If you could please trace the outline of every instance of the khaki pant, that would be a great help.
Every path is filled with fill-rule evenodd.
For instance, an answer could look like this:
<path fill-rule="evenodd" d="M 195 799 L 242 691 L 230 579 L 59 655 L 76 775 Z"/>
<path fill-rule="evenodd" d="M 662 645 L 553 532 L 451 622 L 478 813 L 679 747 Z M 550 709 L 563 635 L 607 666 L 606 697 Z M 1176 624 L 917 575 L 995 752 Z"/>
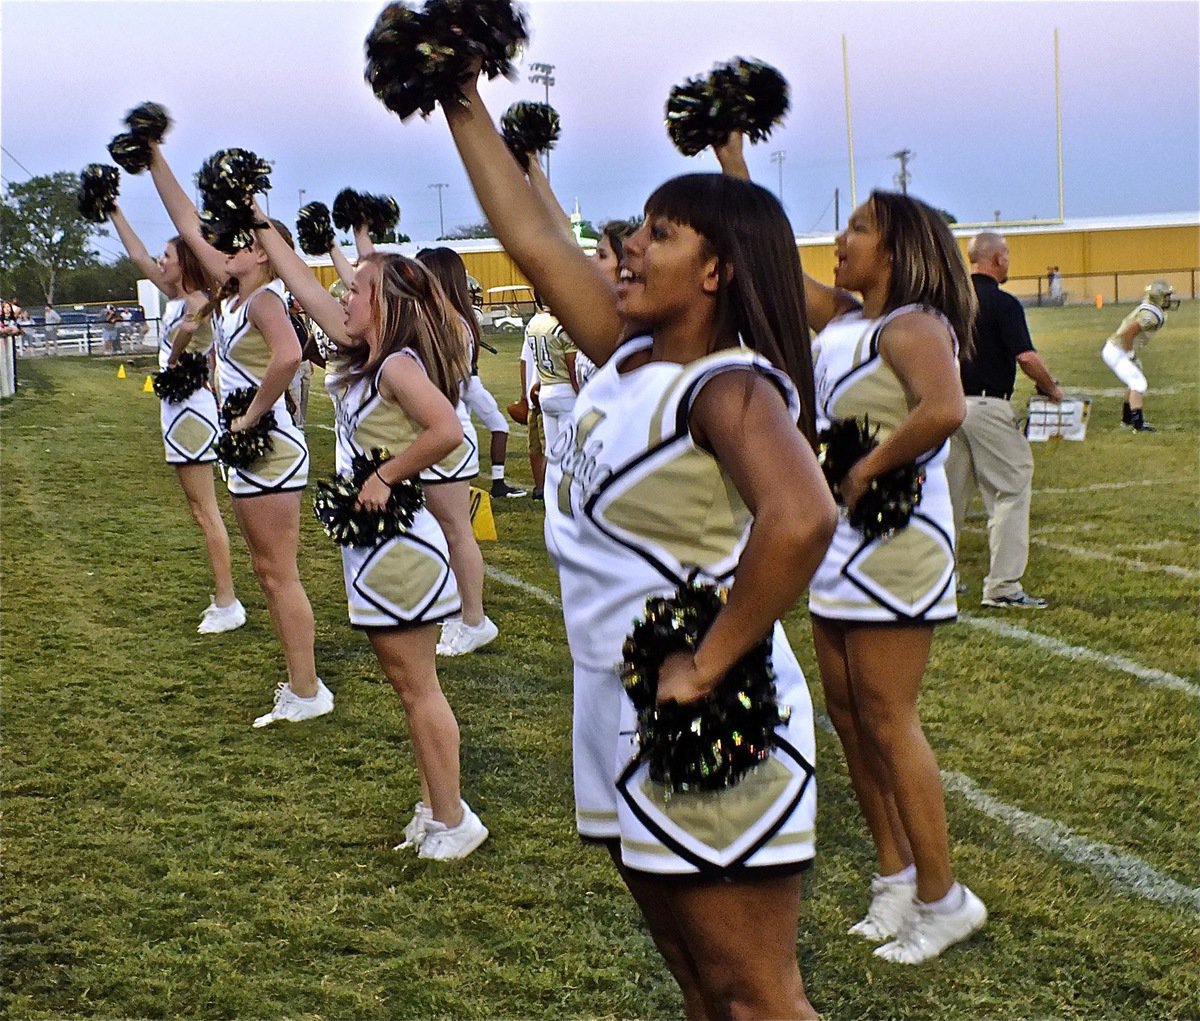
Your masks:
<path fill-rule="evenodd" d="M 952 437 L 946 469 L 955 518 L 956 534 L 961 532 L 974 487 L 978 486 L 988 519 L 989 553 L 989 570 L 983 586 L 983 598 L 994 598 L 1019 595 L 1022 591 L 1021 579 L 1027 566 L 1033 459 L 1030 445 L 1016 423 L 1011 402 L 997 398 L 967 397 L 967 415 L 961 427 Z"/>

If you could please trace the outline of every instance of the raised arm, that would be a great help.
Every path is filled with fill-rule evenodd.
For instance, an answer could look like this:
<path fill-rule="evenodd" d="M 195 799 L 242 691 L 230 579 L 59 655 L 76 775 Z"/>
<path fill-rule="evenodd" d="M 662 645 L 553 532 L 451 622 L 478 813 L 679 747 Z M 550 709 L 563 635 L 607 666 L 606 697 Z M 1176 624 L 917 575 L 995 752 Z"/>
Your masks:
<path fill-rule="evenodd" d="M 544 172 L 535 154 L 529 154 L 528 160 L 529 164 L 527 172 L 528 182 L 534 193 L 549 213 L 556 218 L 561 228 L 572 241 L 576 241 L 570 218 L 557 199 Z"/>
<path fill-rule="evenodd" d="M 171 297 L 164 282 L 163 273 L 157 261 L 149 253 L 144 244 L 134 231 L 118 205 L 114 205 L 108 215 L 130 259 L 144 276 L 148 279 L 164 294 Z"/>
<path fill-rule="evenodd" d="M 180 184 L 163 156 L 159 144 L 150 143 L 152 158 L 149 169 L 152 179 L 169 216 L 179 234 L 197 256 L 206 272 L 218 282 L 227 277 L 226 266 L 227 256 L 208 243 L 201 234 L 198 210 Z"/>
<path fill-rule="evenodd" d="M 269 258 L 276 273 L 304 310 L 333 342 L 343 346 L 346 340 L 344 311 L 339 301 L 329 294 L 303 259 L 282 237 L 262 214 L 256 203 L 255 212 L 260 222 L 268 225 L 255 230 L 255 240 Z"/>
<path fill-rule="evenodd" d="M 494 124 L 472 81 L 462 86 L 466 104 L 449 104 L 443 108 L 453 137 L 483 211 L 505 249 L 536 288 L 583 352 L 599 365 L 606 361 L 620 339 L 621 327 L 612 286 L 597 266 L 582 252 L 572 236 L 563 233 L 556 218 L 535 195 Z"/>
<path fill-rule="evenodd" d="M 375 253 L 376 247 L 370 236 L 369 227 L 364 223 L 357 225 L 353 230 L 357 256 L 360 261 L 367 256 Z"/>
<path fill-rule="evenodd" d="M 342 251 L 339 245 L 335 242 L 329 253 L 331 260 L 340 280 L 347 286 L 353 281 L 355 270 Z"/>

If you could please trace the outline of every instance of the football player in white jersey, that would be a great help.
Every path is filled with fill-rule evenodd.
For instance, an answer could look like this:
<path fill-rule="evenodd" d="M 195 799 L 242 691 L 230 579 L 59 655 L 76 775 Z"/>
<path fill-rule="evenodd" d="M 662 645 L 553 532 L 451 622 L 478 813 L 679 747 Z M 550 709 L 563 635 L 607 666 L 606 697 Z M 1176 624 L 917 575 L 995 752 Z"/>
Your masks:
<path fill-rule="evenodd" d="M 1179 303 L 1169 282 L 1162 280 L 1156 280 L 1145 287 L 1145 298 L 1121 322 L 1117 329 L 1107 340 L 1101 352 L 1102 359 L 1127 388 L 1121 423 L 1137 432 L 1155 432 L 1154 428 L 1146 423 L 1144 417 L 1144 397 L 1148 384 L 1140 365 L 1139 352 L 1165 323 L 1167 311 L 1178 307 Z"/>

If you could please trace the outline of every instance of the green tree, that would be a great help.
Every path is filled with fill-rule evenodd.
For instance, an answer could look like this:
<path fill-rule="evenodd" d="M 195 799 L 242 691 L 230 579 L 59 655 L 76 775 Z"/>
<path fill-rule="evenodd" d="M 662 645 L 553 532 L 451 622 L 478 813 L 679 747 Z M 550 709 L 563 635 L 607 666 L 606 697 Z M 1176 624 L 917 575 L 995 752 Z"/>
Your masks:
<path fill-rule="evenodd" d="M 97 260 L 88 243 L 93 237 L 106 235 L 104 228 L 83 218 L 77 209 L 78 176 L 69 171 L 34 177 L 25 182 L 8 184 L 0 202 L 0 288 L 8 289 L 10 273 L 23 268 L 31 272 L 46 302 L 54 303 L 57 278 L 63 271 L 96 264 Z"/>
<path fill-rule="evenodd" d="M 488 238 L 494 237 L 493 229 L 486 220 L 481 223 L 462 225 L 441 236 L 438 240 L 458 240 Z"/>

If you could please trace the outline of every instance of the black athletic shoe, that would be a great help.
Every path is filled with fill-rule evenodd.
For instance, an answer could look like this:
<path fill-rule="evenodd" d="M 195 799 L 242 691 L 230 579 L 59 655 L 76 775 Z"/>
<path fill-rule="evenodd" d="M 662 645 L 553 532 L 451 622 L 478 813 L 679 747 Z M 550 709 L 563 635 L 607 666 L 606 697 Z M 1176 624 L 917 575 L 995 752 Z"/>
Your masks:
<path fill-rule="evenodd" d="M 1139 408 L 1132 410 L 1130 425 L 1135 432 L 1156 432 L 1155 428 L 1145 422 L 1143 410 Z"/>
<path fill-rule="evenodd" d="M 496 479 L 492 483 L 490 496 L 494 499 L 507 498 L 518 498 L 527 495 L 525 490 L 520 489 L 509 486 L 504 479 Z"/>

